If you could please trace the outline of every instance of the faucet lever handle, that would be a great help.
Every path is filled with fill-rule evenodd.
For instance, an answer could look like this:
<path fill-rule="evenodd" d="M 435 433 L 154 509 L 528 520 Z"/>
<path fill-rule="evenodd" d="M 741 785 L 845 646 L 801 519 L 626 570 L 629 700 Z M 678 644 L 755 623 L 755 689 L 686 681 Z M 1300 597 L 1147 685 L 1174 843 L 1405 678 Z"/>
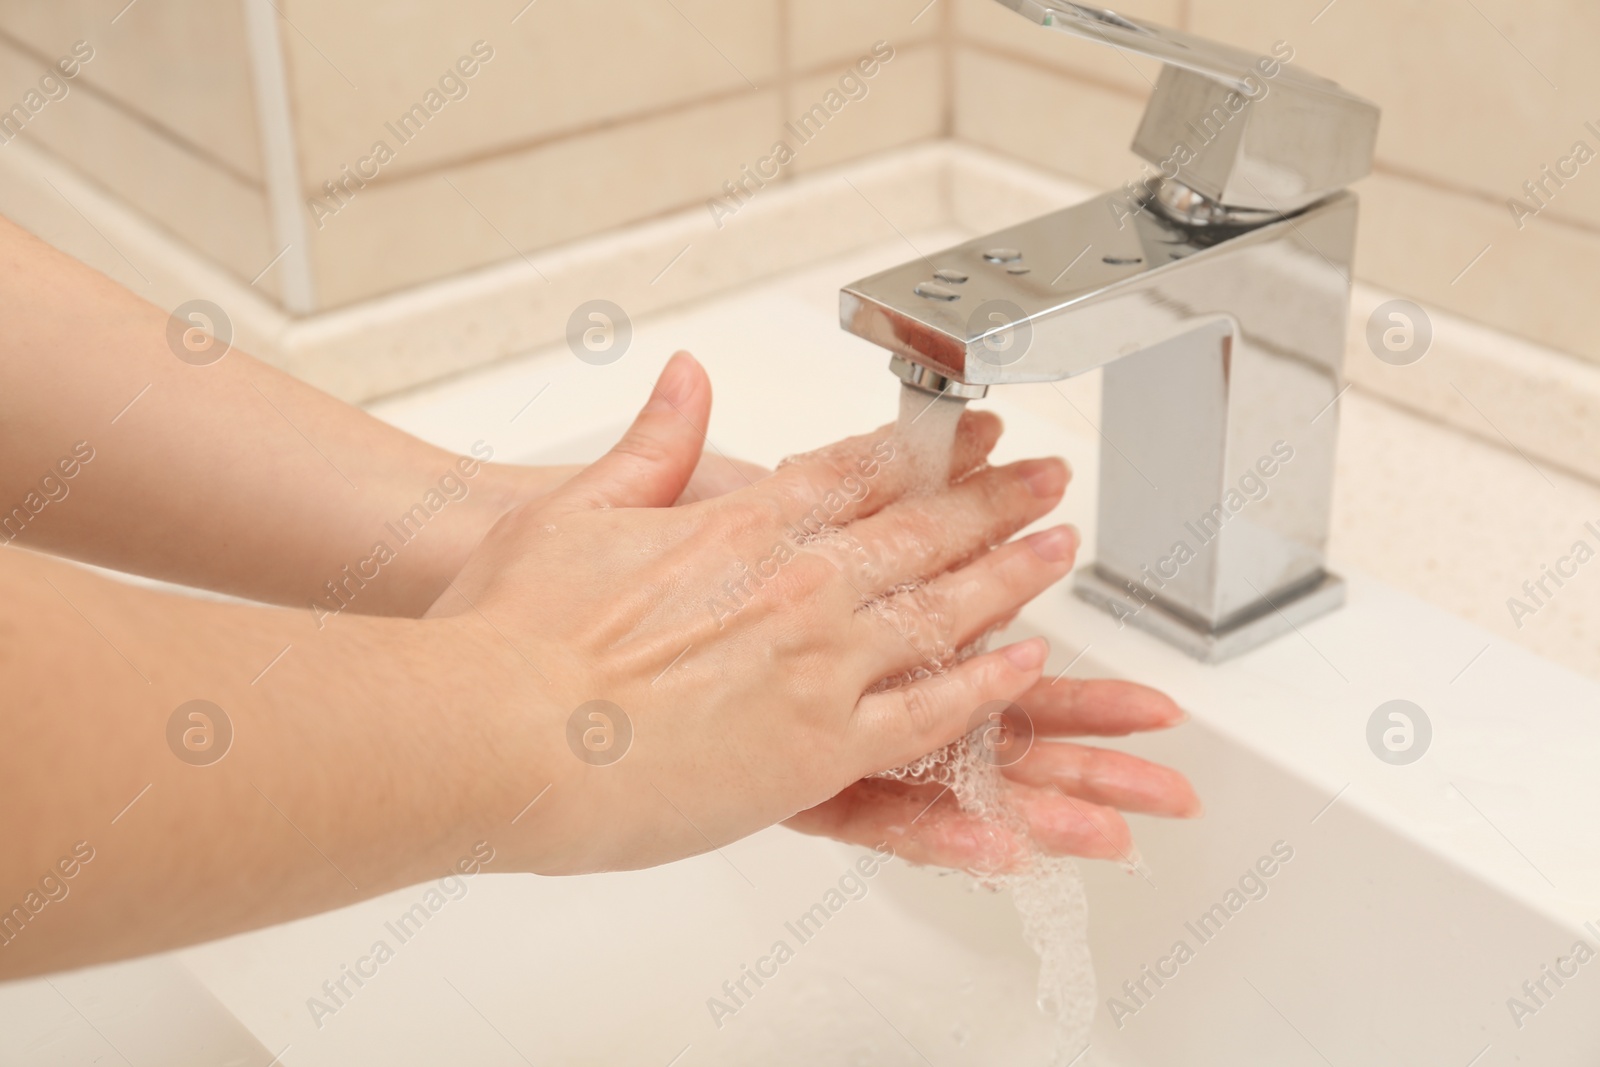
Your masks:
<path fill-rule="evenodd" d="M 1276 44 L 1272 55 L 1258 56 L 1231 46 L 1070 0 L 997 0 L 1034 23 L 1094 42 L 1159 60 L 1164 65 L 1131 148 L 1161 173 L 1228 207 L 1288 214 L 1326 197 L 1371 172 L 1380 109 L 1335 83 L 1290 65 L 1295 51 L 1285 41 Z"/>

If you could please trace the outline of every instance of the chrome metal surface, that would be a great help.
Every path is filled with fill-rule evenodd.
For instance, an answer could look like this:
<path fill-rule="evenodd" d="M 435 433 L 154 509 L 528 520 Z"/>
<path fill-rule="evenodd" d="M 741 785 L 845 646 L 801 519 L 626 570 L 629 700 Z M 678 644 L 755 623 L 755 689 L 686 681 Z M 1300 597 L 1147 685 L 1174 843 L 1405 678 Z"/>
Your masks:
<path fill-rule="evenodd" d="M 1267 54 L 1259 55 L 1105 10 L 1062 0 L 998 0 L 1036 23 L 1095 43 L 1158 59 L 1164 64 L 1131 149 L 1153 167 L 1137 181 L 1143 183 L 1157 177 L 1173 178 L 1228 206 L 1293 212 L 1370 173 L 1379 117 L 1377 106 L 1294 65 L 1294 48 L 1281 41 Z"/>
<path fill-rule="evenodd" d="M 1259 225 L 1279 217 L 1279 211 L 1231 207 L 1183 184 L 1175 179 L 1160 178 L 1151 182 L 1151 193 L 1146 202 L 1147 208 L 1157 210 L 1178 222 L 1197 227 L 1242 227 Z"/>
<path fill-rule="evenodd" d="M 967 384 L 941 374 L 924 366 L 904 359 L 898 356 L 892 356 L 889 366 L 892 373 L 906 383 L 933 394 L 948 396 L 964 399 L 979 399 L 987 394 L 988 386 Z"/>
<path fill-rule="evenodd" d="M 1117 578 L 1102 576 L 1097 566 L 1088 566 L 1074 577 L 1073 591 L 1078 597 L 1116 616 L 1120 621 L 1154 635 L 1204 663 L 1222 662 L 1292 632 L 1296 627 L 1345 604 L 1345 582 L 1337 576 L 1327 573 L 1298 595 L 1284 598 L 1276 607 L 1264 604 L 1266 610 L 1221 630 L 1212 630 L 1172 611 L 1160 602 L 1151 602 L 1142 608 L 1130 602 L 1125 588 Z"/>
<path fill-rule="evenodd" d="M 946 250 L 932 258 L 942 273 L 968 276 L 935 300 L 916 294 L 934 281 L 923 258 L 857 281 L 840 291 L 842 327 L 891 350 L 894 373 L 935 392 L 1055 380 L 1103 367 L 1098 557 L 1079 579 L 1079 594 L 1208 661 L 1240 653 L 1342 602 L 1342 584 L 1325 570 L 1343 348 L 1357 216 L 1357 198 L 1326 183 L 1360 176 L 1370 163 L 1370 142 L 1360 167 L 1336 167 L 1317 147 L 1325 132 L 1338 141 L 1356 115 L 1373 135 L 1377 109 L 1312 76 L 1299 73 L 1279 84 L 1327 98 L 1298 112 L 1300 125 L 1235 118 L 1235 132 L 1254 121 L 1258 143 L 1220 187 L 1263 180 L 1250 169 L 1262 160 L 1296 158 L 1306 164 L 1270 188 L 1301 191 L 1284 211 L 1222 195 L 1187 171 L 1155 178 Z M 1000 0 L 1037 20 L 1169 61 L 1162 83 L 1172 72 L 1217 86 L 1249 74 L 1238 52 L 1095 9 L 1035 0 Z M 1158 88 L 1145 119 L 1171 102 Z"/>

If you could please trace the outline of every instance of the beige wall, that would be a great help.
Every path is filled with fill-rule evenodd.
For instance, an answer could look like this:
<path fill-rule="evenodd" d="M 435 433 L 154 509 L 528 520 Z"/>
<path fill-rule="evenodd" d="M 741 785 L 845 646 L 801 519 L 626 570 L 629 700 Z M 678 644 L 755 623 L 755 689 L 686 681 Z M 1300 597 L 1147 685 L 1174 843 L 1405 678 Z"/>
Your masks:
<path fill-rule="evenodd" d="M 312 198 L 381 140 L 396 150 L 394 158 L 330 216 L 331 197 L 310 221 L 311 267 L 320 306 L 335 306 L 705 202 L 784 137 L 783 124 L 814 103 L 880 38 L 892 42 L 896 56 L 815 140 L 801 148 L 783 177 L 942 133 L 940 17 L 911 20 L 921 5 L 889 0 L 868 6 L 849 0 L 649 0 L 618 10 L 566 0 L 541 0 L 521 13 L 501 0 L 469 0 L 431 11 L 352 0 L 291 0 L 283 9 L 298 31 L 283 34 L 303 189 Z M 479 41 L 494 54 L 465 83 L 467 95 L 446 105 L 404 146 L 389 128 Z"/>
<path fill-rule="evenodd" d="M 785 137 L 798 151 L 779 179 L 945 133 L 945 15 L 917 0 L 642 0 L 625 11 L 577 0 L 539 0 L 522 10 L 504 0 L 460 0 L 451 4 L 377 3 L 370 0 L 273 0 L 285 101 L 260 101 L 252 75 L 247 0 L 74 0 L 52 5 L 0 0 L 0 100 L 17 99 L 75 40 L 90 40 L 96 51 L 66 100 L 39 113 L 22 136 L 60 157 L 240 279 L 252 280 L 287 243 L 308 268 L 312 295 L 300 312 L 332 309 L 706 202 Z M 783 124 L 813 106 L 878 39 L 890 42 L 895 56 L 818 136 L 801 146 Z M 293 159 L 277 160 L 303 210 L 297 228 L 271 218 L 273 169 L 262 146 L 263 114 L 275 108 L 288 114 Z M 479 43 L 474 74 L 446 87 L 445 104 L 403 142 L 391 128 Z M 381 139 L 394 154 L 360 187 L 347 178 Z M 274 267 L 258 285 L 276 296 L 283 267 Z M 328 181 L 341 183 L 338 200 L 327 197 Z"/>
<path fill-rule="evenodd" d="M 261 176 L 260 141 L 245 49 L 241 9 L 237 3 L 185 3 L 178 0 L 144 0 L 118 18 L 128 0 L 0 0 L 0 108 L 11 108 L 81 40 L 92 49 L 92 57 L 68 83 L 65 98 L 47 104 L 27 122 L 20 137 L 58 155 L 212 260 L 247 279 L 268 263 L 273 253 Z M 269 293 L 276 291 L 273 278 L 261 283 Z"/>
<path fill-rule="evenodd" d="M 904 144 L 950 135 L 1064 174 L 1111 186 L 1140 172 L 1127 147 L 1156 67 L 1039 29 L 986 0 L 635 0 L 624 11 L 579 0 L 539 0 L 522 10 L 505 0 L 381 4 L 371 0 L 274 0 L 293 156 L 279 168 L 304 234 L 271 219 L 272 161 L 265 159 L 243 7 L 238 1 L 76 0 L 48 5 L 0 0 L 0 100 L 13 100 L 78 38 L 97 49 L 69 99 L 45 108 L 23 135 L 66 160 L 246 281 L 291 239 L 312 280 L 308 311 L 338 307 L 703 203 L 788 135 L 782 126 L 821 100 L 851 63 L 885 39 L 896 55 L 784 171 L 781 180 Z M 1586 167 L 1519 231 L 1505 201 L 1581 138 L 1599 151 L 1600 67 L 1586 55 L 1600 35 L 1600 6 L 1569 0 L 1514 6 L 1506 0 L 1337 0 L 1330 6 L 1257 0 L 1130 0 L 1121 10 L 1257 50 L 1288 40 L 1299 63 L 1377 101 L 1385 110 L 1376 173 L 1360 185 L 1365 211 L 1357 268 L 1360 277 L 1569 352 L 1600 361 L 1600 303 L 1591 298 L 1600 270 L 1600 159 Z M 482 40 L 494 55 L 403 145 L 388 128 Z M 395 153 L 363 187 L 329 201 L 323 188 L 368 157 L 379 139 Z M 259 283 L 275 293 L 278 268 Z"/>

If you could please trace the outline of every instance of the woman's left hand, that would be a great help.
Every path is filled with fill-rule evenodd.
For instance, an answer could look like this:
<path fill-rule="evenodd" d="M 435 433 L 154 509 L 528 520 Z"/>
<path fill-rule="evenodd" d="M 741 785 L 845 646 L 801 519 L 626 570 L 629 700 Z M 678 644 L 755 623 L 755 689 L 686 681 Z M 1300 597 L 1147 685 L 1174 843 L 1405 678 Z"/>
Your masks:
<path fill-rule="evenodd" d="M 1191 819 L 1203 813 L 1201 802 L 1186 777 L 1176 770 L 1116 751 L 1047 738 L 1122 735 L 1177 726 L 1188 717 L 1170 698 L 1148 687 L 1127 681 L 1042 678 L 1010 707 L 984 740 L 999 738 L 981 756 L 999 766 L 1004 779 L 1003 802 L 1020 817 L 1032 842 L 1048 853 L 1136 862 L 1131 833 L 1121 811 Z M 887 779 L 866 779 L 785 822 L 794 829 L 871 847 L 886 843 L 898 856 L 911 862 L 978 871 L 1005 870 L 1026 854 L 1025 842 L 1008 829 L 963 811 L 949 790 L 939 785 L 915 785 Z"/>

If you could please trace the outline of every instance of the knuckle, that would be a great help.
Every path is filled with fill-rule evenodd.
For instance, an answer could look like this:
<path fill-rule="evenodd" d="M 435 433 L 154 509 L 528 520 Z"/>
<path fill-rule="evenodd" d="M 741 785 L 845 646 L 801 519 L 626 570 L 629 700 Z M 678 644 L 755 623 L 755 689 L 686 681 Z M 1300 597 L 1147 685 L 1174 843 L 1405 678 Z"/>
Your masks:
<path fill-rule="evenodd" d="M 907 686 L 899 690 L 901 710 L 913 734 L 920 737 L 932 732 L 938 721 L 938 708 L 937 703 L 927 688 L 920 683 Z"/>
<path fill-rule="evenodd" d="M 814 462 L 816 473 L 821 474 L 828 483 L 835 483 L 855 472 L 855 453 L 842 450 L 828 450 L 818 455 Z"/>
<path fill-rule="evenodd" d="M 809 504 L 816 494 L 813 488 L 811 476 L 801 463 L 783 467 L 770 479 L 766 498 L 780 522 L 788 521 L 793 514 Z"/>
<path fill-rule="evenodd" d="M 982 506 L 991 511 L 1005 510 L 1018 504 L 1024 489 L 1019 477 L 1012 470 L 989 468 L 968 481 L 980 495 Z"/>
<path fill-rule="evenodd" d="M 993 654 L 980 656 L 970 662 L 970 673 L 969 681 L 974 697 L 981 698 L 999 697 L 1005 689 L 1011 675 L 1015 670 L 1003 655 Z"/>
<path fill-rule="evenodd" d="M 772 580 L 776 593 L 783 602 L 821 612 L 830 621 L 836 619 L 842 610 L 847 610 L 848 605 L 834 602 L 835 598 L 827 595 L 830 590 L 838 592 L 843 585 L 832 581 L 839 571 L 832 563 L 811 553 L 797 552 L 789 563 L 781 568 Z"/>
<path fill-rule="evenodd" d="M 995 576 L 1004 591 L 1014 594 L 1037 589 L 1042 577 L 1048 573 L 1048 568 L 1038 555 L 1025 545 L 1015 543 L 1005 551 L 995 569 Z"/>
<path fill-rule="evenodd" d="M 753 494 L 747 498 L 742 495 L 737 498 L 727 498 L 726 503 L 718 509 L 718 524 L 723 539 L 732 544 L 778 538 L 782 525 L 780 510 L 772 499 L 764 494 Z"/>

